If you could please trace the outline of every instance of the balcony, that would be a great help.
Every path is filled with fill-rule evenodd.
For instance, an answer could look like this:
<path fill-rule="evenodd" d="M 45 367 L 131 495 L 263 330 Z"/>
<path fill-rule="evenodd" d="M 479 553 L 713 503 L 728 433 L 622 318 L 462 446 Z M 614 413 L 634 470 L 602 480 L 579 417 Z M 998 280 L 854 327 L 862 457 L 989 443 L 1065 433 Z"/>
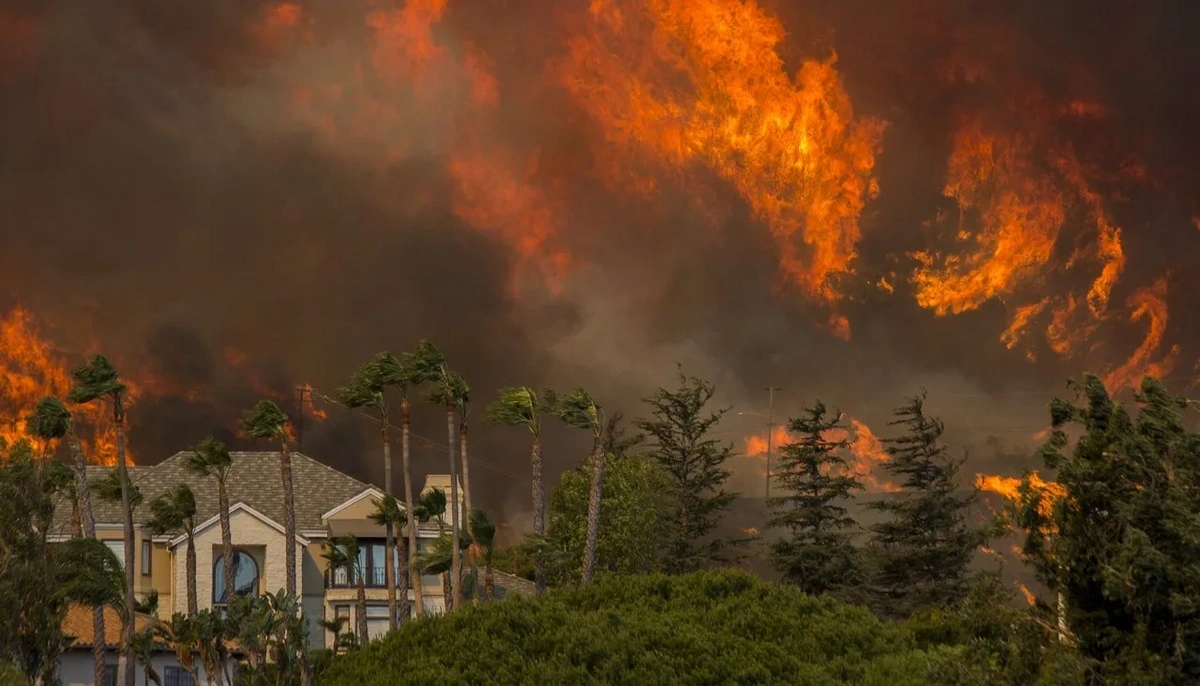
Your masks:
<path fill-rule="evenodd" d="M 330 589 L 345 588 L 357 588 L 359 579 L 358 570 L 343 568 L 327 570 L 324 575 L 325 587 Z M 368 567 L 362 570 L 365 588 L 386 588 L 386 567 L 380 566 L 378 567 Z"/>

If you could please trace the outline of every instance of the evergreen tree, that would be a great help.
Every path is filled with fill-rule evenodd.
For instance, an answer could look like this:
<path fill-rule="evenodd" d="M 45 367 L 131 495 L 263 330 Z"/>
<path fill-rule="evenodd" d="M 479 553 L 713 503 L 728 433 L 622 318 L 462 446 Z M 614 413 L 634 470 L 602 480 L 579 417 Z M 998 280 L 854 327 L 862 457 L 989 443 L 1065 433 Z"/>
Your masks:
<path fill-rule="evenodd" d="M 789 420 L 788 429 L 798 440 L 781 447 L 782 456 L 774 475 L 785 495 L 773 498 L 768 503 L 773 514 L 768 526 L 786 529 L 788 534 L 772 544 L 772 563 L 788 582 L 813 595 L 842 591 L 858 586 L 863 582 L 858 552 L 853 543 L 856 521 L 842 504 L 853 497 L 853 491 L 863 489 L 862 483 L 849 472 L 846 462 L 838 453 L 849 446 L 841 411 L 829 412 L 824 404 L 818 401 L 813 407 L 805 409 L 803 416 Z M 842 439 L 830 440 L 840 432 Z"/>
<path fill-rule="evenodd" d="M 724 465 L 734 454 L 732 444 L 723 445 L 709 436 L 729 408 L 707 411 L 708 404 L 716 391 L 712 383 L 684 375 L 680 370 L 678 388 L 671 390 L 662 388 L 644 401 L 651 407 L 651 418 L 637 421 L 637 426 L 647 434 L 651 442 L 650 451 L 669 478 L 672 498 L 670 520 L 674 523 L 666 545 L 665 572 L 684 573 L 700 569 L 713 562 L 729 562 L 734 549 L 745 541 L 713 535 L 721 516 L 739 495 L 725 490 L 724 486 L 731 473 Z"/>
<path fill-rule="evenodd" d="M 1200 434 L 1185 430 L 1180 413 L 1188 401 L 1170 394 L 1160 382 L 1147 377 L 1135 397 L 1142 408 L 1134 421 L 1122 404 L 1112 401 L 1099 378 L 1088 376 L 1082 384 L 1073 384 L 1080 398 L 1074 403 L 1056 399 L 1051 406 L 1053 431 L 1041 451 L 1047 466 L 1057 471 L 1058 497 L 1051 498 L 1031 484 L 1024 485 L 1019 522 L 1027 533 L 1024 551 L 1050 589 L 1061 593 L 1065 623 L 1082 653 L 1094 667 L 1090 683 L 1195 684 L 1200 680 L 1200 549 L 1196 523 L 1200 515 Z M 1069 453 L 1066 425 L 1080 425 L 1085 431 Z"/>
<path fill-rule="evenodd" d="M 871 589 L 877 597 L 880 611 L 891 616 L 908 616 L 922 607 L 949 605 L 963 598 L 968 590 L 967 566 L 984 539 L 982 532 L 971 528 L 966 521 L 967 513 L 978 497 L 977 489 L 964 497 L 958 496 L 958 471 L 965 459 L 950 458 L 941 440 L 945 425 L 940 420 L 925 415 L 923 391 L 893 412 L 896 419 L 888 424 L 907 428 L 903 436 L 883 440 L 890 458 L 883 468 L 901 480 L 901 491 L 868 506 L 885 514 L 885 520 L 872 526 L 872 549 L 877 567 Z"/>

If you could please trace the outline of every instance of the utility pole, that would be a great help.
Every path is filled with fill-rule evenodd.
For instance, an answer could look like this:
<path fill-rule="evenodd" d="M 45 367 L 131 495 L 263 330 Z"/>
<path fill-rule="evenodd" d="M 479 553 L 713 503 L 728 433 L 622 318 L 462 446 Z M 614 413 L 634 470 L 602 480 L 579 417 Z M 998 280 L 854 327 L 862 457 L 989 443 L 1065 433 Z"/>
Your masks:
<path fill-rule="evenodd" d="M 768 391 L 767 435 L 766 464 L 766 485 L 765 492 L 766 502 L 769 503 L 771 487 L 771 462 L 773 442 L 773 432 L 775 425 L 773 421 L 773 400 L 775 391 L 784 390 L 779 387 L 768 386 L 764 388 Z"/>
<path fill-rule="evenodd" d="M 303 425 L 306 397 L 312 390 L 311 386 L 304 384 L 296 387 L 298 395 L 298 403 L 296 423 L 295 422 L 296 429 L 297 451 L 302 453 Z"/>

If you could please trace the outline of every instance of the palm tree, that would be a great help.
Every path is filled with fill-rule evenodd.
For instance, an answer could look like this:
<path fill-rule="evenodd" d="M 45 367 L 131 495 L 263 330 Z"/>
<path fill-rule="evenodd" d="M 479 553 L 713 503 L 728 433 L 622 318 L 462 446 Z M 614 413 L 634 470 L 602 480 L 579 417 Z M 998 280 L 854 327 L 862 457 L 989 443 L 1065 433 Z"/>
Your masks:
<path fill-rule="evenodd" d="M 131 649 L 132 656 L 143 665 L 145 676 L 145 681 L 147 685 L 152 682 L 158 686 L 162 686 L 162 681 L 159 675 L 153 667 L 151 659 L 154 654 L 156 633 L 152 627 L 148 627 L 142 631 L 135 633 Z"/>
<path fill-rule="evenodd" d="M 174 651 L 181 666 L 191 674 L 193 683 L 199 683 L 198 667 L 195 659 L 199 651 L 199 638 L 194 617 L 177 612 L 173 614 L 169 622 L 160 623 L 157 627 L 159 635 L 170 648 Z"/>
<path fill-rule="evenodd" d="M 91 504 L 86 469 L 86 461 L 78 436 L 74 433 L 70 413 L 58 399 L 51 397 L 43 397 L 36 406 L 33 414 L 27 419 L 26 426 L 28 431 L 39 438 L 48 441 L 66 437 L 71 452 L 74 478 L 73 499 L 73 519 L 78 515 L 79 527 L 78 535 L 94 540 L 96 536 L 95 520 Z M 95 683 L 103 683 L 105 660 L 103 643 L 93 641 L 93 666 Z M 103 606 L 93 605 L 93 630 L 96 637 L 105 635 Z"/>
<path fill-rule="evenodd" d="M 230 507 L 227 486 L 232 466 L 232 457 L 225 444 L 209 435 L 183 457 L 184 468 L 190 473 L 198 476 L 216 478 L 218 489 L 218 512 L 221 530 L 222 544 L 223 579 L 227 595 L 235 586 L 234 552 L 232 541 L 230 517 Z"/>
<path fill-rule="evenodd" d="M 532 494 L 534 515 L 533 532 L 534 537 L 545 537 L 546 511 L 541 444 L 541 422 L 544 414 L 552 414 L 556 401 L 553 391 L 547 390 L 540 395 L 530 387 L 508 387 L 500 390 L 497 398 L 485 409 L 485 418 L 490 422 L 504 425 L 525 427 L 532 436 L 531 458 L 532 476 Z M 536 590 L 539 595 L 544 592 L 546 583 L 545 561 L 535 557 Z"/>
<path fill-rule="evenodd" d="M 295 597 L 297 584 L 296 555 L 297 536 L 292 473 L 291 456 L 289 448 L 290 435 L 288 427 L 288 416 L 271 400 L 261 400 L 244 415 L 241 424 L 242 431 L 249 437 L 278 441 L 281 450 L 280 461 L 284 500 L 285 536 L 287 553 L 285 557 L 286 583 L 286 593 Z"/>
<path fill-rule="evenodd" d="M 456 557 L 451 546 L 459 543 L 458 537 L 447 537 L 446 533 L 445 516 L 448 505 L 445 492 L 437 488 L 433 488 L 423 493 L 417 509 L 417 518 L 421 521 L 435 520 L 438 525 L 439 541 L 446 538 L 448 542 L 443 548 L 449 555 L 449 566 L 443 568 L 439 565 L 428 564 L 429 555 L 418 554 L 419 558 L 426 560 L 426 564 L 422 565 L 423 574 L 441 574 L 444 605 L 447 612 L 452 609 L 457 598 L 453 594 L 453 589 L 459 584 L 450 582 L 454 567 L 454 561 Z M 434 549 L 438 548 L 440 543 L 435 542 Z"/>
<path fill-rule="evenodd" d="M 418 554 L 414 563 L 424 574 L 435 575 L 441 575 L 444 579 L 449 575 L 452 568 L 454 556 L 452 548 L 454 541 L 452 536 L 443 534 L 426 550 Z M 451 607 L 452 599 L 450 593 L 450 587 L 448 583 L 443 585 L 444 595 L 444 600 L 448 611 Z M 461 538 L 460 543 L 466 543 Z"/>
<path fill-rule="evenodd" d="M 244 653 L 246 658 L 246 664 L 253 669 L 261 669 L 265 663 L 269 647 L 269 641 L 279 630 L 283 620 L 273 613 L 267 599 L 263 595 L 236 596 L 229 605 L 229 616 L 235 630 L 232 637 Z"/>
<path fill-rule="evenodd" d="M 93 640 L 94 675 L 99 677 L 98 683 L 103 683 L 104 673 L 104 651 L 105 647 L 103 613 L 105 606 L 115 609 L 124 626 L 134 626 L 134 614 L 126 614 L 132 605 L 126 595 L 122 564 L 105 544 L 96 538 L 81 538 L 70 540 L 57 546 L 55 552 L 56 568 L 70 573 L 63 576 L 58 585 L 58 593 L 77 602 L 89 603 L 93 608 L 94 630 L 99 629 L 98 640 Z M 132 671 L 134 666 L 125 661 L 126 669 Z M 96 614 L 100 614 L 100 622 L 95 621 Z M 94 660 L 99 652 L 99 664 Z M 123 653 L 120 659 L 125 660 Z"/>
<path fill-rule="evenodd" d="M 584 388 L 577 388 L 569 394 L 559 399 L 556 408 L 556 415 L 568 426 L 579 429 L 590 430 L 593 437 L 593 447 L 591 457 L 591 479 L 589 493 L 585 545 L 583 555 L 582 582 L 587 583 L 591 580 L 595 566 L 601 505 L 602 482 L 605 465 L 605 456 L 603 434 L 606 425 L 602 408 Z"/>
<path fill-rule="evenodd" d="M 199 612 L 196 585 L 197 564 L 194 538 L 197 510 L 194 494 L 186 484 L 178 483 L 172 490 L 159 496 L 150 503 L 152 517 L 146 524 L 147 530 L 153 535 L 161 535 L 183 529 L 187 537 L 186 563 L 186 591 L 188 616 L 194 616 Z M 226 585 L 226 601 L 232 594 L 232 585 Z"/>
<path fill-rule="evenodd" d="M 98 400 L 110 402 L 113 410 L 112 418 L 116 432 L 117 467 L 121 482 L 124 532 L 124 562 L 125 566 L 127 615 L 132 616 L 134 611 L 134 535 L 131 506 L 129 498 L 129 485 L 124 437 L 126 386 L 120 382 L 116 371 L 108 360 L 101 355 L 93 355 L 80 367 L 73 371 L 74 384 L 67 396 L 68 401 L 75 404 L 87 404 Z M 126 655 L 133 639 L 134 627 L 130 622 L 124 629 L 122 644 L 126 649 L 122 655 L 122 662 L 127 661 Z M 135 672 L 126 665 L 123 669 L 125 686 L 135 686 Z"/>
<path fill-rule="evenodd" d="M 470 515 L 470 525 L 474 540 L 470 549 L 473 564 L 482 563 L 484 567 L 484 573 L 482 599 L 490 603 L 494 597 L 495 583 L 492 564 L 493 560 L 496 526 L 483 510 L 473 510 Z"/>
<path fill-rule="evenodd" d="M 361 366 L 346 385 L 339 388 L 336 395 L 337 401 L 348 408 L 355 409 L 366 407 L 373 408 L 378 415 L 384 455 L 384 490 L 387 498 L 393 495 L 392 478 L 392 462 L 389 432 L 389 406 L 385 393 L 386 387 L 406 384 L 405 372 L 399 360 L 391 353 L 381 352 L 371 361 Z M 385 581 L 388 595 L 389 627 L 393 630 L 397 628 L 397 593 L 394 562 L 395 558 L 394 521 L 390 518 L 384 518 L 385 549 L 388 562 L 385 566 Z M 404 615 L 407 616 L 407 583 L 405 583 L 404 598 Z"/>
<path fill-rule="evenodd" d="M 452 594 L 454 607 L 460 606 L 462 600 L 461 577 L 461 558 L 459 546 L 460 526 L 460 510 L 458 470 L 455 454 L 455 417 L 457 406 L 455 376 L 447 368 L 444 356 L 434 344 L 427 340 L 421 340 L 413 353 L 409 354 L 405 367 L 409 370 L 411 379 L 417 382 L 429 382 L 435 385 L 429 397 L 433 402 L 445 405 L 448 436 L 448 454 L 450 467 L 451 535 L 453 539 L 452 556 Z"/>
<path fill-rule="evenodd" d="M 224 619 L 220 613 L 209 608 L 196 614 L 193 618 L 197 639 L 197 647 L 200 659 L 205 671 L 206 681 L 210 684 L 222 684 L 226 634 L 229 630 Z"/>
<path fill-rule="evenodd" d="M 334 538 L 327 542 L 323 555 L 329 566 L 329 570 L 345 569 L 354 581 L 357 589 L 356 606 L 356 628 L 360 645 L 365 645 L 368 640 L 368 629 L 366 613 L 365 570 L 357 537 L 351 534 Z"/>
<path fill-rule="evenodd" d="M 395 630 L 400 622 L 399 618 L 407 618 L 409 613 L 408 594 L 409 587 L 408 556 L 404 546 L 396 546 L 391 534 L 398 526 L 402 530 L 408 518 L 406 512 L 402 510 L 394 496 L 385 493 L 384 498 L 376 502 L 375 510 L 367 516 L 375 523 L 384 527 L 388 533 L 385 546 L 385 552 L 388 568 L 386 575 L 389 585 L 388 591 L 389 609 L 389 630 Z M 392 585 L 394 567 L 405 570 L 398 578 L 396 583 Z M 401 598 L 397 604 L 397 594 Z"/>
<path fill-rule="evenodd" d="M 391 379 L 391 385 L 395 387 L 400 395 L 402 454 L 402 466 L 404 474 L 405 506 L 405 513 L 413 513 L 415 505 L 410 458 L 410 413 L 409 390 L 420 381 L 414 380 L 412 371 L 407 364 L 401 364 L 397 374 Z M 408 562 L 400 567 L 406 570 L 414 594 L 415 614 L 420 617 L 424 614 L 423 587 L 420 573 L 411 564 L 418 550 L 417 537 L 417 527 L 415 519 L 408 517 L 407 548 L 405 557 Z"/>
<path fill-rule="evenodd" d="M 468 420 L 470 412 L 470 388 L 460 374 L 451 371 L 448 386 L 454 390 L 449 395 L 449 399 L 454 405 L 459 417 L 459 451 L 461 464 L 463 487 L 463 503 L 464 511 L 468 513 L 472 512 L 472 503 L 469 474 L 468 445 Z M 447 402 L 447 394 L 441 386 L 437 386 L 432 390 L 430 397 L 434 402 L 443 403 Z M 471 520 L 468 515 L 466 525 L 466 531 L 474 543 L 474 536 L 471 526 Z M 476 578 L 478 570 L 472 563 L 470 572 L 471 576 Z"/>
<path fill-rule="evenodd" d="M 90 480 L 89 489 L 102 502 L 121 503 L 123 492 L 121 478 L 117 467 L 104 471 L 103 476 Z M 130 512 L 133 513 L 143 502 L 143 498 L 139 488 L 135 485 L 129 484 L 127 493 Z M 128 661 L 127 669 L 132 672 L 136 671 L 137 652 L 131 649 L 128 653 Z M 128 634 L 126 624 L 133 623 L 135 614 L 127 611 L 121 613 L 123 618 L 123 635 Z M 134 612 L 138 611 L 136 596 L 134 602 Z"/>
<path fill-rule="evenodd" d="M 342 617 L 332 617 L 334 618 L 323 619 L 319 621 L 320 626 L 327 631 L 333 634 L 333 640 L 332 642 L 334 654 L 339 654 L 344 650 L 348 650 L 357 647 L 357 642 L 352 632 L 343 633 L 346 623 L 346 619 Z"/>

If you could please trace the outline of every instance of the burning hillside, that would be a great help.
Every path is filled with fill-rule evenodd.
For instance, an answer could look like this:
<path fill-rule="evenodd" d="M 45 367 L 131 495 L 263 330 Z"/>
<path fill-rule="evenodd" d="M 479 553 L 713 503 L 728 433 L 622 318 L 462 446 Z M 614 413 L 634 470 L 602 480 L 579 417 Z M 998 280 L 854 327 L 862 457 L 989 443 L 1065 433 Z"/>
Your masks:
<path fill-rule="evenodd" d="M 1115 3 L 1102 18 L 1081 0 L 1041 9 L 991 1 L 965 13 L 949 1 L 899 0 L 862 7 L 832 0 L 788 4 L 739 0 L 534 0 L 517 4 L 464 0 L 120 1 L 104 5 L 0 1 L 0 197 L 6 213 L 0 255 L 7 308 L 3 431 L 17 436 L 23 404 L 42 392 L 61 394 L 72 359 L 102 348 L 138 389 L 131 436 L 138 459 L 154 459 L 231 420 L 256 394 L 294 399 L 298 378 L 329 391 L 368 355 L 430 337 L 443 345 L 483 398 L 503 383 L 586 384 L 615 406 L 629 405 L 670 374 L 674 361 L 718 382 L 732 403 L 756 402 L 745 390 L 776 383 L 814 389 L 872 424 L 904 394 L 936 376 L 988 404 L 944 418 L 979 426 L 1028 423 L 1058 379 L 1092 369 L 1119 391 L 1149 372 L 1186 385 L 1200 356 L 1189 331 L 1192 292 L 1185 279 L 1198 234 L 1196 97 L 1177 84 L 1190 83 L 1197 48 L 1175 28 L 1190 24 L 1170 2 Z M 362 442 L 345 429 L 336 460 L 358 460 Z M 852 431 L 863 455 L 879 455 L 859 422 Z M 855 406 L 838 391 L 864 388 L 874 393 Z M 505 451 L 485 435 L 480 451 Z"/>

